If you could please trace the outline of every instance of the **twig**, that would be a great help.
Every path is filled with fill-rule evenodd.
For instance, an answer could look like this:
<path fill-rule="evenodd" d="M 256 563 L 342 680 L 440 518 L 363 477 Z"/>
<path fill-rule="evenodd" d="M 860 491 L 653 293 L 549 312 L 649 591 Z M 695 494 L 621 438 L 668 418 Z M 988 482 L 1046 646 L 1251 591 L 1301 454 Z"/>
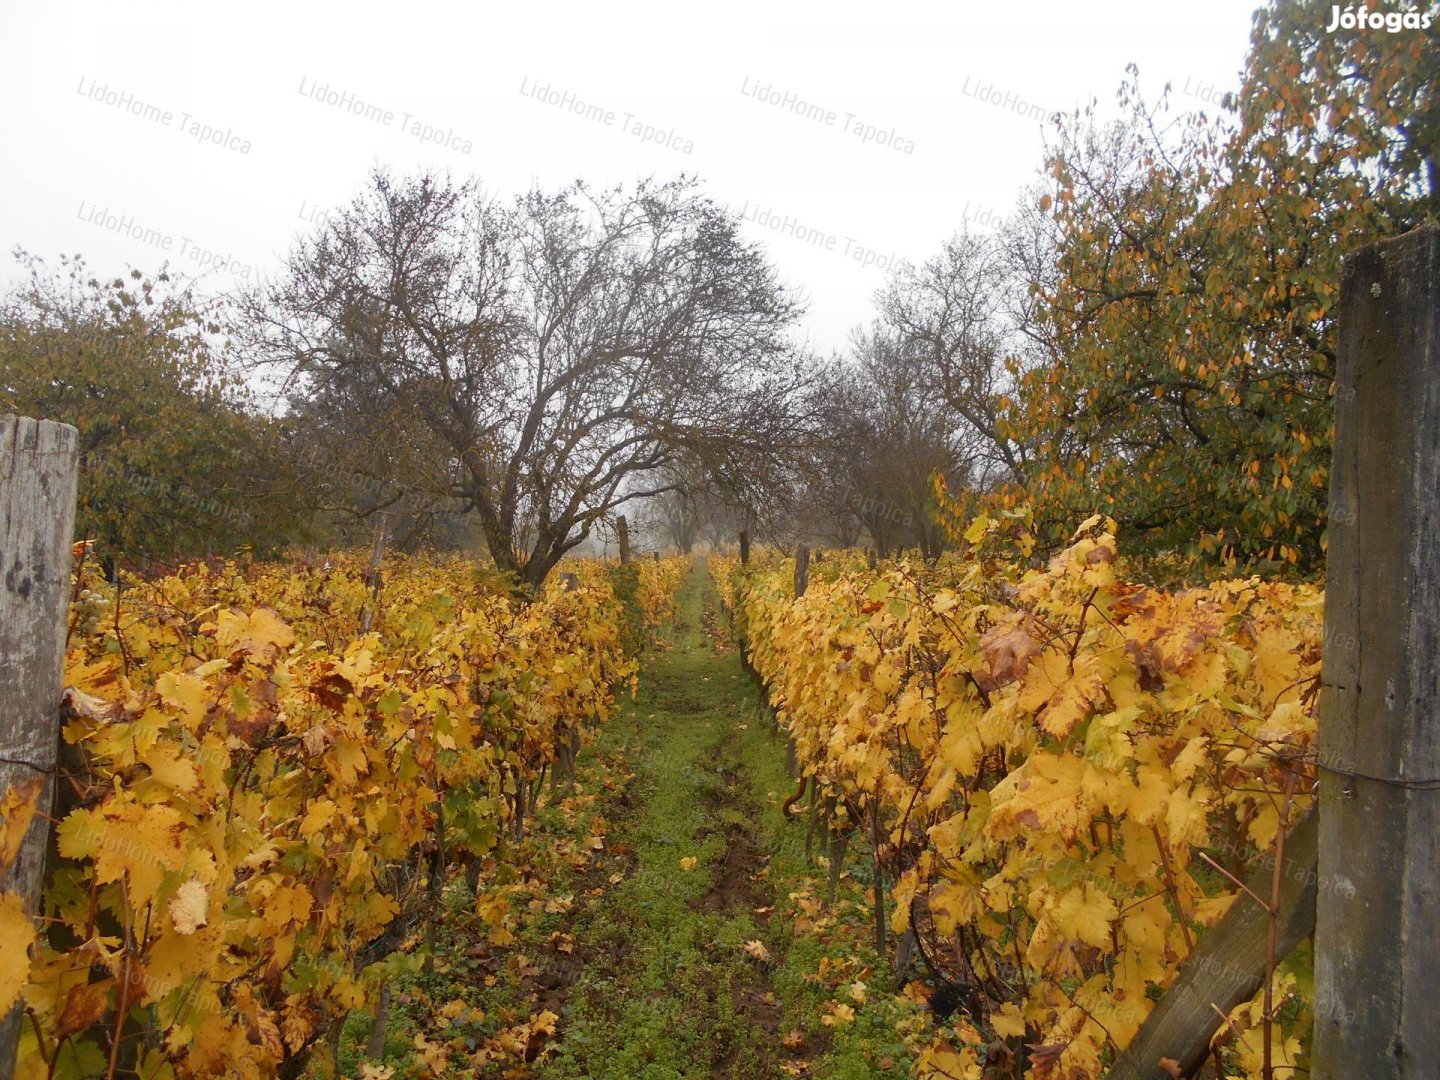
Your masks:
<path fill-rule="evenodd" d="M 1200 858 L 1204 859 L 1207 863 L 1255 900 L 1258 905 L 1267 912 L 1271 910 L 1270 905 L 1243 882 L 1237 878 L 1212 858 L 1206 852 L 1198 852 Z"/>
<path fill-rule="evenodd" d="M 1194 943 L 1186 921 L 1188 916 L 1180 900 L 1178 887 L 1174 878 L 1160 833 L 1157 825 L 1152 824 L 1151 829 L 1156 842 L 1165 878 L 1167 891 L 1176 910 L 1182 935 L 1187 948 L 1187 956 L 1194 952 Z"/>

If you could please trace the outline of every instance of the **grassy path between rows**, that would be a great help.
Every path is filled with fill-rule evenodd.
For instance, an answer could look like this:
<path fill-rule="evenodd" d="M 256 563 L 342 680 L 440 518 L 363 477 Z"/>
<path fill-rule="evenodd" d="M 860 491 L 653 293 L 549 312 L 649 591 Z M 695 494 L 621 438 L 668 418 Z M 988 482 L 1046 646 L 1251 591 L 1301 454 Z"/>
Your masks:
<path fill-rule="evenodd" d="M 909 1073 L 891 977 L 865 945 L 870 931 L 862 881 L 847 877 L 835 910 L 822 909 L 825 869 L 805 861 L 805 824 L 782 819 L 781 802 L 795 788 L 785 769 L 785 741 L 756 710 L 755 692 L 741 666 L 705 564 L 699 559 L 681 591 L 674 631 L 642 661 L 637 689 L 582 756 L 576 794 L 539 811 L 530 840 L 531 865 L 513 885 L 502 941 L 494 941 L 468 896 L 453 889 L 432 975 L 417 978 L 399 998 L 385 1059 L 404 1062 L 393 1076 L 424 1076 L 413 1069 L 419 1038 L 456 1045 L 471 1030 L 476 1046 L 508 1024 L 527 1064 L 498 1058 L 466 1075 L 667 1080 L 671 1078 L 900 1077 Z M 533 1018 L 542 1013 L 554 1019 L 534 1031 Z M 853 859 L 849 867 L 863 879 L 865 867 Z"/>
<path fill-rule="evenodd" d="M 887 1047 L 850 1026 L 839 1039 L 822 1020 L 831 989 L 813 975 L 823 960 L 818 939 L 796 938 L 794 923 L 783 911 L 804 870 L 803 825 L 781 820 L 780 802 L 794 785 L 785 773 L 783 741 L 756 715 L 754 694 L 734 648 L 718 645 L 706 631 L 721 626 L 719 604 L 703 561 L 682 588 L 672 646 L 645 660 L 637 693 L 610 736 L 632 737 L 638 747 L 633 814 L 618 822 L 621 843 L 634 850 L 635 870 L 600 902 L 573 932 L 597 948 L 572 995 L 570 1022 L 546 1075 L 563 1078 L 854 1076 L 883 1076 Z"/>

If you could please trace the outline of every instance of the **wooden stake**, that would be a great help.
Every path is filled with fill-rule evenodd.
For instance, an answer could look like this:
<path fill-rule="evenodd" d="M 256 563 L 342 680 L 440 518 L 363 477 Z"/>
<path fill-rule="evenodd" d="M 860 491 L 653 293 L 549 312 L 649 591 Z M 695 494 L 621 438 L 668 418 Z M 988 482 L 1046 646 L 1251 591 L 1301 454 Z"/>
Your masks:
<path fill-rule="evenodd" d="M 78 467 L 78 433 L 73 426 L 7 415 L 0 418 L 0 796 L 13 788 L 37 787 L 34 813 L 13 864 L 0 879 L 0 890 L 18 895 L 28 915 L 37 912 L 45 864 L 55 783 Z M 0 1022 L 0 1077 L 13 1075 L 23 1014 L 18 1003 Z"/>

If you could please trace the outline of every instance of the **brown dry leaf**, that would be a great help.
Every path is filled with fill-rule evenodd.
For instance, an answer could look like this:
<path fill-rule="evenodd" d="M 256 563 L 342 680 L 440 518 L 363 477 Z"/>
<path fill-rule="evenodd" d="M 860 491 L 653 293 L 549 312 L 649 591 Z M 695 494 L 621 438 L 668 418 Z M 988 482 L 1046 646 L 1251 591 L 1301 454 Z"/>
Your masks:
<path fill-rule="evenodd" d="M 331 742 L 330 736 L 323 725 L 316 725 L 305 732 L 302 738 L 302 742 L 307 752 L 312 756 L 321 754 L 327 749 Z"/>
<path fill-rule="evenodd" d="M 1139 685 L 1142 690 L 1153 693 L 1164 689 L 1162 654 L 1158 647 L 1152 642 L 1142 644 L 1133 640 L 1126 643 L 1126 650 L 1130 655 L 1136 667 Z"/>
<path fill-rule="evenodd" d="M 987 690 L 995 689 L 1024 677 L 1031 659 L 1042 650 L 1042 645 L 1030 633 L 1026 625 L 1019 625 L 998 627 L 986 633 L 980 640 L 979 647 L 990 667 Z"/>
<path fill-rule="evenodd" d="M 1026 1044 L 1026 1048 L 1030 1051 L 1028 1057 L 1030 1065 L 1035 1071 L 1036 1080 L 1048 1080 L 1065 1048 L 1065 1044 Z"/>
<path fill-rule="evenodd" d="M 117 982 L 112 978 L 100 982 L 72 987 L 67 996 L 64 1008 L 56 1025 L 55 1036 L 59 1041 L 94 1024 L 107 1010 L 110 992 Z"/>

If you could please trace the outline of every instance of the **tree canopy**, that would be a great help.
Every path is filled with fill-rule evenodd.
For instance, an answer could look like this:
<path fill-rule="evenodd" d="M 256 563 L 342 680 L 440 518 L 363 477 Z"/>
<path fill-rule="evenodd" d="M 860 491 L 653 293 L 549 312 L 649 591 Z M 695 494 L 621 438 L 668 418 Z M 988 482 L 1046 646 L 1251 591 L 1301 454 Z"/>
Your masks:
<path fill-rule="evenodd" d="M 484 197 L 478 185 L 429 174 L 398 178 L 380 170 L 362 195 L 295 248 L 279 281 L 246 297 L 242 333 L 253 363 L 282 370 L 292 395 L 319 402 L 342 391 L 366 399 L 357 415 L 387 419 L 367 432 L 366 452 L 379 462 L 423 445 L 432 455 L 424 485 L 475 514 L 496 564 L 532 584 L 627 503 L 670 489 L 667 469 L 681 454 L 701 460 L 722 481 L 739 485 L 785 448 L 792 430 L 791 395 L 805 377 L 784 336 L 799 311 L 759 249 L 740 240 L 737 221 L 685 179 L 596 192 L 578 184 L 557 193 L 530 191 L 507 205 Z"/>
<path fill-rule="evenodd" d="M 277 426 L 253 412 L 239 376 L 217 349 L 215 301 L 205 302 L 163 272 L 151 279 L 138 271 L 106 281 L 93 276 L 79 258 L 65 259 L 55 269 L 24 253 L 16 254 L 27 277 L 0 300 L 0 410 L 68 423 L 79 429 L 80 475 L 76 533 L 97 542 L 104 558 L 163 559 L 277 544 L 293 536 L 303 514 L 298 488 L 281 452 Z"/>

